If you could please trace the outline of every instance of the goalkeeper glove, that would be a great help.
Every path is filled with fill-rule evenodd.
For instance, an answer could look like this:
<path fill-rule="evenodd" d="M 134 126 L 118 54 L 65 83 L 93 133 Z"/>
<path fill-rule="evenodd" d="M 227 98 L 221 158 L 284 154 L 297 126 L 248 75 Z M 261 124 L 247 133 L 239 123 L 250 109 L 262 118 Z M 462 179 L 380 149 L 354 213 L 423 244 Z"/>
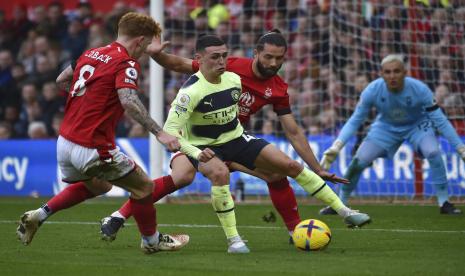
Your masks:
<path fill-rule="evenodd" d="M 342 148 L 343 148 L 344 144 L 341 140 L 335 140 L 331 146 L 331 147 L 326 150 L 323 154 L 323 157 L 320 163 L 324 170 L 328 170 L 336 158 Z"/>
<path fill-rule="evenodd" d="M 464 162 L 465 160 L 465 145 L 463 145 L 459 147 L 458 146 L 457 151 L 459 155 L 462 159 Z"/>

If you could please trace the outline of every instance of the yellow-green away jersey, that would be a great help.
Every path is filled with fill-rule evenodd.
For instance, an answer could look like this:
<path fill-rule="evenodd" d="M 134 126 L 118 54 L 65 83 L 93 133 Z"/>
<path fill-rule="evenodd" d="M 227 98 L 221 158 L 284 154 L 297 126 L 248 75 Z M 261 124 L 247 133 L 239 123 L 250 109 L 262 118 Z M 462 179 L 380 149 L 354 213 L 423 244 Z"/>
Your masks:
<path fill-rule="evenodd" d="M 240 78 L 237 74 L 225 71 L 221 76 L 221 82 L 217 84 L 209 83 L 199 70 L 189 78 L 183 85 L 176 98 L 172 103 L 167 119 L 164 126 L 164 130 L 170 134 L 178 137 L 181 144 L 181 151 L 186 154 L 196 159 L 201 151 L 197 146 L 214 146 L 221 145 L 241 136 L 244 130 L 238 119 L 238 107 L 237 103 L 241 93 L 241 82 Z"/>

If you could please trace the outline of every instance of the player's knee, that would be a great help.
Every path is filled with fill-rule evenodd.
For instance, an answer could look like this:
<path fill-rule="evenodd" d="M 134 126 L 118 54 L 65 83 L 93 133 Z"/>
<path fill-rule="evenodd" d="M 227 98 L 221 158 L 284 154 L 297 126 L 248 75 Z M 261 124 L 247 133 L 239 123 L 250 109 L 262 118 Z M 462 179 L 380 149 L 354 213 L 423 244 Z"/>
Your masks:
<path fill-rule="evenodd" d="M 229 169 L 224 165 L 222 166 L 218 166 L 211 170 L 207 176 L 213 183 L 219 183 L 224 184 L 229 183 Z"/>
<path fill-rule="evenodd" d="M 294 160 L 288 159 L 286 165 L 286 167 L 287 175 L 293 177 L 297 175 L 301 172 L 303 167 L 302 166 L 301 164 Z"/>
<path fill-rule="evenodd" d="M 141 182 L 141 184 L 136 187 L 130 189 L 131 195 L 132 198 L 137 199 L 141 199 L 152 195 L 154 186 L 152 181 L 143 181 L 145 182 Z"/>
<path fill-rule="evenodd" d="M 437 149 L 430 149 L 426 150 L 421 154 L 427 159 L 433 159 L 441 156 L 441 152 L 440 150 L 436 148 Z"/>

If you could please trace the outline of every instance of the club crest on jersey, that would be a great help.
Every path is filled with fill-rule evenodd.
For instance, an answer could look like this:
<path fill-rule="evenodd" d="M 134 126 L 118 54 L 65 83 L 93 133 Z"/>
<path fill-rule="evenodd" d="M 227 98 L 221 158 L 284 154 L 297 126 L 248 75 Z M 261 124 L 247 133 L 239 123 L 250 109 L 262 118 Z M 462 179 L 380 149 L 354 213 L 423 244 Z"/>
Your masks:
<path fill-rule="evenodd" d="M 271 88 L 267 87 L 265 90 L 264 97 L 268 99 L 269 98 L 272 96 L 272 92 Z"/>
<path fill-rule="evenodd" d="M 406 96 L 406 104 L 409 106 L 413 105 L 412 104 L 412 99 L 409 95 L 407 98 Z"/>
<path fill-rule="evenodd" d="M 137 70 L 134 68 L 127 68 L 125 72 L 128 77 L 132 79 L 136 80 L 138 76 Z"/>
<path fill-rule="evenodd" d="M 183 107 L 189 106 L 188 105 L 190 101 L 190 97 L 186 94 L 182 94 L 179 96 L 178 103 L 179 105 Z"/>
<path fill-rule="evenodd" d="M 233 97 L 234 102 L 238 102 L 238 101 L 240 97 L 240 91 L 238 90 L 233 90 L 231 93 L 232 99 Z"/>
<path fill-rule="evenodd" d="M 245 93 L 240 94 L 240 96 L 239 100 L 242 106 L 245 106 L 250 107 L 255 101 L 255 97 L 248 92 L 243 92 Z"/>

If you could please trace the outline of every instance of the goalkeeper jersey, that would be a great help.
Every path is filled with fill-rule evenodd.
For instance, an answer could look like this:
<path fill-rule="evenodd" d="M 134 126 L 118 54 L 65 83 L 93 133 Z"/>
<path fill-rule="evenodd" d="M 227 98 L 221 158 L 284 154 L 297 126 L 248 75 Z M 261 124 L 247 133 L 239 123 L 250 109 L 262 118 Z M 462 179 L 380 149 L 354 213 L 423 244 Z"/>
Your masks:
<path fill-rule="evenodd" d="M 181 144 L 181 151 L 186 154 L 196 159 L 201 151 L 197 146 L 206 146 L 210 145 L 215 146 L 224 144 L 241 136 L 244 130 L 238 119 L 238 107 L 237 103 L 241 94 L 241 82 L 240 78 L 237 74 L 227 71 L 221 75 L 221 79 L 220 83 L 216 84 L 211 83 L 206 80 L 199 70 L 185 82 L 177 95 L 176 99 L 172 103 L 168 116 L 163 129 L 170 134 L 178 137 Z"/>

